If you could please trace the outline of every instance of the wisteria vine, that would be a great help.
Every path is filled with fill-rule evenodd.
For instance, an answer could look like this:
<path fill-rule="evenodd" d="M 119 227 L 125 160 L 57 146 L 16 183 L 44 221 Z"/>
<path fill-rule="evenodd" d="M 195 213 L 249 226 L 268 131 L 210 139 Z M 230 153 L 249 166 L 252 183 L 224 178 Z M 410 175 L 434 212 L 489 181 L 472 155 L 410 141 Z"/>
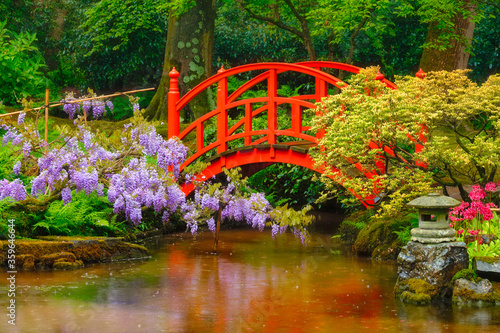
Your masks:
<path fill-rule="evenodd" d="M 271 227 L 273 238 L 290 227 L 303 243 L 307 242 L 307 231 L 305 227 L 313 219 L 304 211 L 296 212 L 286 207 L 273 208 L 261 193 L 252 193 L 237 170 L 226 171 L 227 186 L 209 181 L 197 183 L 194 200 L 186 200 L 178 179 L 196 179 L 189 175 L 180 176 L 180 167 L 187 157 L 188 149 L 177 139 L 166 140 L 157 132 L 153 124 L 145 122 L 138 105 L 134 105 L 134 117 L 124 127 L 119 140 L 103 140 L 90 131 L 89 127 L 76 120 L 76 132 L 65 134 L 49 145 L 47 152 L 35 126 L 27 125 L 22 114 L 18 117 L 18 126 L 3 124 L 4 134 L 2 140 L 3 145 L 12 144 L 13 149 L 23 158 L 14 164 L 13 174 L 18 177 L 29 165 L 36 166 L 37 171 L 30 183 L 25 185 L 20 178 L 0 181 L 0 199 L 10 197 L 20 205 L 43 207 L 55 200 L 61 200 L 66 204 L 72 201 L 73 194 L 82 191 L 88 195 L 94 191 L 99 197 L 106 194 L 115 214 L 123 213 L 126 219 L 137 225 L 143 221 L 143 209 L 150 208 L 166 222 L 173 213 L 180 213 L 190 230 L 195 235 L 200 225 L 207 225 L 209 230 L 215 231 L 216 220 L 220 213 L 220 222 L 230 220 L 245 222 L 262 231 L 266 225 Z M 93 110 L 95 119 L 102 115 L 105 103 L 82 103 L 83 112 Z M 80 109 L 79 102 L 63 105 L 70 118 L 77 116 Z M 112 104 L 108 104 L 108 108 L 112 109 Z"/>

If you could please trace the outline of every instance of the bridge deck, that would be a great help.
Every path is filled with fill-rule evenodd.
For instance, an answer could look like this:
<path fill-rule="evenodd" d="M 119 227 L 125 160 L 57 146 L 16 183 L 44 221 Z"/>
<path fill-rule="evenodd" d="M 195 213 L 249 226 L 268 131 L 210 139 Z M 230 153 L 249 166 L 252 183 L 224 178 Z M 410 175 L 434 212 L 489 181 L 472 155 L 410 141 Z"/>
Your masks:
<path fill-rule="evenodd" d="M 223 156 L 225 156 L 239 152 L 252 150 L 257 149 L 263 150 L 272 148 L 282 150 L 287 150 L 289 149 L 298 153 L 307 154 L 310 148 L 311 148 L 317 145 L 312 142 L 303 140 L 305 141 L 296 141 L 286 142 L 274 144 L 262 144 L 246 146 L 230 149 L 220 154 L 213 155 L 204 161 L 208 163 L 216 160 Z"/>

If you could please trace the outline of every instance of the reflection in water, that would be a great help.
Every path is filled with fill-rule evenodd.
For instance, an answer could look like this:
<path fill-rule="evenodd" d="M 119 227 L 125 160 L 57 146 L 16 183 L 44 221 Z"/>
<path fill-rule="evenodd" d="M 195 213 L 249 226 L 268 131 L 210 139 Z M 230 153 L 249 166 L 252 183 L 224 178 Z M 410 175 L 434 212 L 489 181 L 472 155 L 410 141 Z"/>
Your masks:
<path fill-rule="evenodd" d="M 17 273 L 17 324 L 14 328 L 4 320 L 0 321 L 0 332 L 257 332 L 357 332 L 361 331 L 454 332 L 467 332 L 479 329 L 483 332 L 496 332 L 500 323 L 500 308 L 473 309 L 445 306 L 419 307 L 400 304 L 394 300 L 392 293 L 396 277 L 396 266 L 391 263 L 376 263 L 344 253 L 339 255 L 340 247 L 323 235 L 315 235 L 310 247 L 302 247 L 290 234 L 273 241 L 269 233 L 250 230 L 223 231 L 219 245 L 221 250 L 217 255 L 211 254 L 213 239 L 211 233 L 201 234 L 194 238 L 189 234 L 170 236 L 156 239 L 150 245 L 155 255 L 150 261 L 133 261 L 98 265 L 71 272 L 57 272 Z M 0 307 L 5 309 L 8 299 L 1 297 Z M 7 277 L 3 271 L 1 280 L 4 285 Z"/>

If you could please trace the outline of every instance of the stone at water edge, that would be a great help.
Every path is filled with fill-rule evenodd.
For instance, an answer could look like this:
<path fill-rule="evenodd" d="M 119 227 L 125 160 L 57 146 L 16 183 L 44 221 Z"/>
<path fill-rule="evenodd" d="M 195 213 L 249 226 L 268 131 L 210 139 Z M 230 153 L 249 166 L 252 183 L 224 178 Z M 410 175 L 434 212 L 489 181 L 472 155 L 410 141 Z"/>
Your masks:
<path fill-rule="evenodd" d="M 500 258 L 486 257 L 473 258 L 473 267 L 476 272 L 480 277 L 488 279 L 492 281 L 500 281 Z"/>
<path fill-rule="evenodd" d="M 428 292 L 432 300 L 440 299 L 442 300 L 451 299 L 453 291 L 452 277 L 459 271 L 468 267 L 469 260 L 465 243 L 461 242 L 456 242 L 433 244 L 424 244 L 410 241 L 406 246 L 402 248 L 397 260 L 398 264 L 398 280 L 395 289 L 396 296 L 408 290 L 408 280 L 413 279 L 419 279 L 425 281 L 432 287 Z"/>
<path fill-rule="evenodd" d="M 478 306 L 485 306 L 500 305 L 500 295 L 495 289 L 490 281 L 486 279 L 481 280 L 477 282 L 471 281 L 464 278 L 459 278 L 455 282 L 452 300 L 453 304 L 459 305 Z"/>

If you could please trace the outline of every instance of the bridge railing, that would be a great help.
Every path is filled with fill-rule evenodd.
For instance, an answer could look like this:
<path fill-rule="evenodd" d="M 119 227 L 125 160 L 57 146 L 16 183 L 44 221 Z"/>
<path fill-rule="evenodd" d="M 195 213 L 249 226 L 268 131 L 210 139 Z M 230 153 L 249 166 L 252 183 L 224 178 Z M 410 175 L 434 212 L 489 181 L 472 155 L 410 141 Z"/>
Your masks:
<path fill-rule="evenodd" d="M 295 64 L 271 63 L 265 63 L 245 65 L 226 70 L 222 68 L 218 73 L 197 86 L 181 98 L 178 87 L 178 81 L 179 73 L 174 69 L 169 73 L 170 77 L 169 104 L 168 117 L 169 137 L 177 136 L 182 140 L 189 134 L 194 132 L 196 136 L 196 152 L 188 159 L 184 165 L 188 165 L 201 156 L 214 149 L 220 154 L 228 150 L 228 144 L 233 140 L 243 139 L 245 146 L 262 144 L 266 142 L 271 145 L 271 155 L 273 151 L 272 145 L 277 144 L 277 136 L 286 136 L 313 143 L 317 143 L 317 138 L 322 133 L 307 134 L 309 127 L 304 125 L 303 109 L 315 108 L 315 103 L 328 95 L 328 84 L 341 88 L 345 83 L 333 76 L 320 70 L 324 68 L 331 68 L 343 70 L 359 74 L 359 67 L 339 63 L 315 61 Z M 179 113 L 193 98 L 205 89 L 209 89 L 214 84 L 218 84 L 216 109 L 209 112 L 193 122 L 184 130 L 180 133 Z M 314 77 L 315 83 L 315 94 L 288 97 L 278 96 L 278 74 L 289 71 L 305 74 Z M 267 70 L 250 80 L 228 95 L 228 77 L 242 73 L 258 70 Z M 291 127 L 284 129 L 279 127 L 277 121 L 277 107 L 284 104 L 289 104 L 291 108 Z M 242 94 L 263 81 L 267 81 L 267 97 L 240 99 Z M 204 139 L 205 123 L 215 117 L 217 130 L 215 141 L 207 144 Z M 228 111 L 238 107 L 244 107 L 244 116 L 232 126 L 228 127 Z M 267 129 L 253 129 L 253 120 L 263 113 L 267 113 Z M 382 77 L 378 78 L 385 82 L 387 86 L 396 87 Z M 256 104 L 263 105 L 255 108 Z M 252 137 L 259 137 L 255 141 Z"/>

